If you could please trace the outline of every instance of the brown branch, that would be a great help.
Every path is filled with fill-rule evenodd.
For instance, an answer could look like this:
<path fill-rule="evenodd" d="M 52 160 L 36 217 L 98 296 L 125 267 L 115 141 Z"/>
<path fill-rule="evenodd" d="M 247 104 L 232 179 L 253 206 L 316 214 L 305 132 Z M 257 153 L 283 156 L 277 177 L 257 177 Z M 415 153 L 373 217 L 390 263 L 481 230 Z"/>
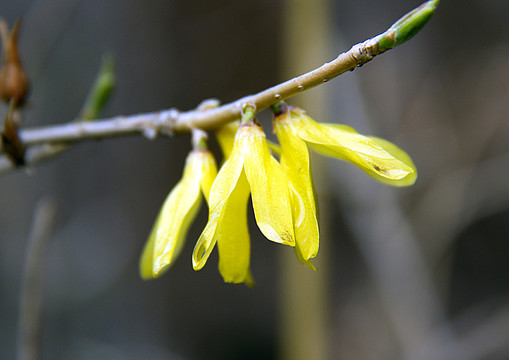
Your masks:
<path fill-rule="evenodd" d="M 439 0 L 432 0 L 424 3 L 416 9 L 404 16 L 383 33 L 362 43 L 353 46 L 349 51 L 342 53 L 335 59 L 311 71 L 253 95 L 247 96 L 233 102 L 205 111 L 197 110 L 182 112 L 172 109 L 128 116 L 122 116 L 90 122 L 84 122 L 74 121 L 67 124 L 20 130 L 19 136 L 23 144 L 27 147 L 40 144 L 65 144 L 88 140 L 130 135 L 141 134 L 149 138 L 153 138 L 159 135 L 168 136 L 178 133 L 185 133 L 194 128 L 205 130 L 211 130 L 240 117 L 244 105 L 249 104 L 255 106 L 257 112 L 264 109 L 277 102 L 289 98 L 328 81 L 346 72 L 361 66 L 368 62 L 378 55 L 408 40 L 427 22 L 433 13 Z M 5 166 L 5 161 L 0 158 L 0 172 L 9 170 L 13 166 Z M 29 159 L 25 162 L 29 165 L 34 163 Z"/>
<path fill-rule="evenodd" d="M 244 104 L 251 104 L 255 106 L 257 112 L 277 102 L 291 97 L 325 82 L 347 71 L 352 70 L 371 60 L 375 56 L 385 51 L 377 48 L 378 40 L 384 33 L 361 44 L 355 45 L 347 52 L 341 54 L 334 60 L 314 70 L 295 78 L 253 95 L 247 96 L 233 102 L 205 111 L 195 110 L 184 112 L 173 109 L 127 116 L 121 116 L 89 122 L 76 122 L 30 129 L 20 130 L 20 138 L 26 146 L 45 143 L 65 143 L 127 135 L 140 134 L 152 139 L 158 135 L 170 136 L 176 133 L 187 133 L 193 128 L 198 128 L 204 130 L 211 130 L 240 117 Z"/>

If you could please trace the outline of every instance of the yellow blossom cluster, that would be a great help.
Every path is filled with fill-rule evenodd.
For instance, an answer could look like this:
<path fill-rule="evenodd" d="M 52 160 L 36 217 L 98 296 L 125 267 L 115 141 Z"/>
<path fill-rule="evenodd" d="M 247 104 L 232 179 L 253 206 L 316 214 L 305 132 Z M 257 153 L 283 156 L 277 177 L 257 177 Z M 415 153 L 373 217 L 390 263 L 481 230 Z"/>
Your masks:
<path fill-rule="evenodd" d="M 395 145 L 385 140 L 360 134 L 350 127 L 336 124 L 320 124 L 312 120 L 303 110 L 280 103 L 273 107 L 275 115 L 273 123 L 280 147 L 267 141 L 264 131 L 255 119 L 253 107 L 244 108 L 242 120 L 224 126 L 216 132 L 225 159 L 218 173 L 213 155 L 207 148 L 204 136 L 194 143 L 194 148 L 187 157 L 182 178 L 166 199 L 143 251 L 140 263 L 141 276 L 145 279 L 156 278 L 171 266 L 183 247 L 190 223 L 194 220 L 203 195 L 209 206 L 208 221 L 195 246 L 192 258 L 193 269 L 201 270 L 217 244 L 219 256 L 219 270 L 225 282 L 254 285 L 249 267 L 250 257 L 250 242 L 247 218 L 248 201 L 251 196 L 256 222 L 260 230 L 266 238 L 274 242 L 294 247 L 298 259 L 311 268 L 315 269 L 310 260 L 317 255 L 319 246 L 319 231 L 310 162 L 309 148 L 322 154 L 351 162 L 378 181 L 395 186 L 409 186 L 415 182 L 417 173 L 410 157 Z M 272 155 L 270 149 L 279 154 L 279 161 Z"/>

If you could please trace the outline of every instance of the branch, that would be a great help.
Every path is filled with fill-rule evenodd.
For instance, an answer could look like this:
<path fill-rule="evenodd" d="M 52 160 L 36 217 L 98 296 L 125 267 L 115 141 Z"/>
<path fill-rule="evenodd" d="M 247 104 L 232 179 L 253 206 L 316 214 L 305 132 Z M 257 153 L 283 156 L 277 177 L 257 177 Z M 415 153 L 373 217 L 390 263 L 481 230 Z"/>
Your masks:
<path fill-rule="evenodd" d="M 440 0 L 432 0 L 424 3 L 420 6 L 404 16 L 383 33 L 362 43 L 355 45 L 348 51 L 341 54 L 335 59 L 314 70 L 253 95 L 247 96 L 235 101 L 216 108 L 204 111 L 196 110 L 184 112 L 172 109 L 128 116 L 121 116 L 89 122 L 72 122 L 67 124 L 20 130 L 18 135 L 25 146 L 52 143 L 71 143 L 87 140 L 140 134 L 151 139 L 159 135 L 166 136 L 181 133 L 186 133 L 195 128 L 206 130 L 212 130 L 224 124 L 240 118 L 242 109 L 245 104 L 252 104 L 258 112 L 279 101 L 284 100 L 324 83 L 346 72 L 361 66 L 370 61 L 376 56 L 405 42 L 415 35 L 426 23 L 434 12 Z M 0 172 L 5 169 L 0 157 Z M 25 162 L 31 164 L 30 159 Z"/>
<path fill-rule="evenodd" d="M 40 145 L 32 146 L 26 149 L 26 145 L 19 138 L 19 132 L 14 126 L 9 134 L 6 133 L 7 125 L 11 115 L 15 114 L 10 110 L 5 121 L 2 136 L 3 143 L 0 152 L 3 150 L 7 156 L 0 156 L 0 174 L 11 171 L 21 164 L 28 165 L 33 165 L 47 159 L 55 156 L 69 149 L 68 144 L 60 143 L 47 143 Z M 115 79 L 113 58 L 110 54 L 103 57 L 101 66 L 80 113 L 77 121 L 83 123 L 90 121 L 96 118 L 109 98 L 115 86 Z M 12 144 L 10 153 L 6 151 L 5 142 L 6 138 Z M 21 154 L 21 158 L 13 157 L 13 155 L 18 155 Z M 21 115 L 18 110 L 17 114 Z M 11 135 L 6 137 L 5 135 Z"/>

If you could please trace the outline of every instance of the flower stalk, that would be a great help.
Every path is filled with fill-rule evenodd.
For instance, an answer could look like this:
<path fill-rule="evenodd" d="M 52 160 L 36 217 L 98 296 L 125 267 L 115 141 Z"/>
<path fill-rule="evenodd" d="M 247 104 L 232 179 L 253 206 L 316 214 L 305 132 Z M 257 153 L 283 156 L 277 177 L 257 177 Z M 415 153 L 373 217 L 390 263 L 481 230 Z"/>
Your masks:
<path fill-rule="evenodd" d="M 287 99 L 314 87 L 325 83 L 347 71 L 351 71 L 373 59 L 374 57 L 407 41 L 422 28 L 433 14 L 439 1 L 434 0 L 426 2 L 397 22 L 385 32 L 373 38 L 354 46 L 349 50 L 341 54 L 335 59 L 309 72 L 253 95 L 247 96 L 230 103 L 204 111 L 189 111 L 181 112 L 175 109 L 170 109 L 162 111 L 100 120 L 93 123 L 73 123 L 20 130 L 20 138 L 26 146 L 47 143 L 71 143 L 87 140 L 129 135 L 153 133 L 164 136 L 170 136 L 176 133 L 190 132 L 192 128 L 199 128 L 203 130 L 216 129 L 229 122 L 235 121 L 241 117 L 242 106 L 247 103 L 254 105 L 258 112 L 281 100 Z"/>

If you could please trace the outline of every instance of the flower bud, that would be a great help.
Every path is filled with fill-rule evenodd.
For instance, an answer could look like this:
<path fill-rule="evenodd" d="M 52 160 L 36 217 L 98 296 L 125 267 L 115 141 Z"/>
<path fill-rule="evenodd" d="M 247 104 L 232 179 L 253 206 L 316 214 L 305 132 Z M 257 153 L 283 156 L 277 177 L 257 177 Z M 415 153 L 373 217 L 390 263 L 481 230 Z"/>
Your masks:
<path fill-rule="evenodd" d="M 22 66 L 19 55 L 17 45 L 17 41 L 20 24 L 19 20 L 16 22 L 10 34 L 9 33 L 7 25 L 2 19 L 0 22 L 0 29 L 3 46 L 3 51 L 0 69 L 0 97 L 6 102 L 14 100 L 16 105 L 20 105 L 24 103 L 29 91 L 29 85 L 28 78 Z"/>

